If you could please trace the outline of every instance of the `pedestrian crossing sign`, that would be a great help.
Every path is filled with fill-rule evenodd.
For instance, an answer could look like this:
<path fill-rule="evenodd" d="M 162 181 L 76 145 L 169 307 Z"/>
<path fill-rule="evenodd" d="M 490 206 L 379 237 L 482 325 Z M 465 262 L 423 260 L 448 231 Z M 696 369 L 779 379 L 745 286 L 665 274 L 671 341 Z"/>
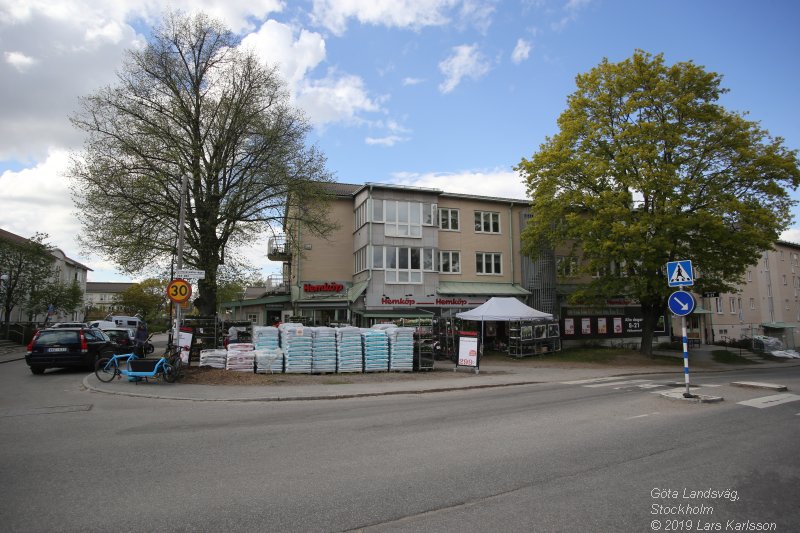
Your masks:
<path fill-rule="evenodd" d="M 669 287 L 693 286 L 693 273 L 691 260 L 667 262 L 667 274 Z"/>

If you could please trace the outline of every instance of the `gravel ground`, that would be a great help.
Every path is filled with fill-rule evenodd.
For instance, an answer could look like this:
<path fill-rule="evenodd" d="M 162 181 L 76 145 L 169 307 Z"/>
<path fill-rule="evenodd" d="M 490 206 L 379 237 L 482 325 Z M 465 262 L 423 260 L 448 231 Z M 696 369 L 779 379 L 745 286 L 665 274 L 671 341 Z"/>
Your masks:
<path fill-rule="evenodd" d="M 348 384 L 437 379 L 462 379 L 473 374 L 467 371 L 453 372 L 453 364 L 448 361 L 436 361 L 436 369 L 418 372 L 382 372 L 326 374 L 257 374 L 250 372 L 231 371 L 205 367 L 192 366 L 185 370 L 181 382 L 189 384 L 220 385 L 291 385 L 314 384 Z M 629 368 L 655 367 L 662 370 L 671 367 L 679 367 L 683 362 L 676 358 L 676 362 L 649 359 L 635 352 L 618 354 L 601 363 L 581 363 L 558 361 L 556 355 L 545 358 L 533 357 L 518 359 L 496 355 L 487 356 L 482 360 L 480 374 L 501 374 L 513 372 L 515 368 L 602 368 L 610 366 Z"/>

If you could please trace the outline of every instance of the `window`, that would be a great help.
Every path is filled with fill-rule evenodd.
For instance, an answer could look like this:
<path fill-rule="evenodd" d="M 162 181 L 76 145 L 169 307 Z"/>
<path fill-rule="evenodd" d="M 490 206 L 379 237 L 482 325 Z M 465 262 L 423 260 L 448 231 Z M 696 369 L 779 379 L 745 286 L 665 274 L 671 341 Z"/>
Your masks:
<path fill-rule="evenodd" d="M 476 274 L 495 275 L 502 275 L 502 254 L 498 253 L 488 253 L 478 252 L 476 255 Z"/>
<path fill-rule="evenodd" d="M 434 248 L 402 247 L 380 247 L 384 255 L 385 283 L 423 283 L 423 271 L 436 271 Z"/>
<path fill-rule="evenodd" d="M 782 281 L 784 286 L 786 286 L 788 285 L 787 276 L 788 275 L 784 274 L 782 276 Z"/>
<path fill-rule="evenodd" d="M 412 202 L 385 200 L 384 203 L 385 227 L 385 235 L 399 237 L 421 237 L 423 232 L 421 230 L 423 218 L 423 204 L 416 202 Z"/>
<path fill-rule="evenodd" d="M 475 231 L 481 233 L 500 233 L 500 224 L 499 213 L 493 212 L 475 211 Z"/>
<path fill-rule="evenodd" d="M 440 273 L 458 274 L 461 273 L 460 262 L 460 252 L 456 251 L 441 251 L 439 254 Z"/>
<path fill-rule="evenodd" d="M 258 320 L 258 314 L 256 313 L 248 313 L 247 316 L 247 320 L 253 324 L 257 324 Z"/>
<path fill-rule="evenodd" d="M 367 220 L 367 202 L 365 201 L 360 204 L 356 209 L 354 218 L 355 224 L 355 230 L 366 224 Z"/>
<path fill-rule="evenodd" d="M 780 261 L 784 261 L 784 253 L 781 249 L 781 251 L 779 251 L 779 257 Z"/>
<path fill-rule="evenodd" d="M 729 300 L 730 313 L 735 314 L 737 311 L 737 299 L 734 297 L 730 297 Z"/>
<path fill-rule="evenodd" d="M 373 222 L 384 222 L 383 209 L 383 200 L 373 200 L 372 202 L 373 206 L 373 210 L 372 219 Z"/>
<path fill-rule="evenodd" d="M 752 282 L 752 271 L 750 270 L 748 270 L 747 275 L 747 280 L 748 282 Z"/>
<path fill-rule="evenodd" d="M 716 313 L 721 314 L 723 313 L 723 308 L 722 299 L 718 297 L 714 299 L 715 301 L 715 305 Z"/>
<path fill-rule="evenodd" d="M 367 247 L 365 246 L 358 250 L 354 254 L 354 272 L 357 273 L 366 270 L 367 266 Z"/>
<path fill-rule="evenodd" d="M 439 208 L 439 226 L 441 230 L 460 231 L 459 209 Z"/>
<path fill-rule="evenodd" d="M 751 310 L 755 310 L 756 309 L 755 304 L 755 300 L 754 298 L 750 298 L 749 301 L 750 308 Z"/>
<path fill-rule="evenodd" d="M 573 256 L 557 256 L 556 259 L 557 275 L 562 276 L 572 276 L 577 275 L 578 271 L 578 265 L 577 258 Z"/>

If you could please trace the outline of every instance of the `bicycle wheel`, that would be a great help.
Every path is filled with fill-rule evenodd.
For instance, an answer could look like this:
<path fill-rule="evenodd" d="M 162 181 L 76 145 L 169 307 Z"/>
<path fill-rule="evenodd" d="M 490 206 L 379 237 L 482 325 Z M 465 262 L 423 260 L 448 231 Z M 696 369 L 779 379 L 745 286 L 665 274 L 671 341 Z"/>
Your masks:
<path fill-rule="evenodd" d="M 96 362 L 95 369 L 95 374 L 98 380 L 102 382 L 109 382 L 113 380 L 115 376 L 119 375 L 119 369 L 116 360 L 108 358 L 101 358 Z"/>
<path fill-rule="evenodd" d="M 164 364 L 164 379 L 169 383 L 173 383 L 179 379 L 182 375 L 183 363 L 179 356 L 178 358 L 171 358 L 172 363 L 168 362 Z"/>

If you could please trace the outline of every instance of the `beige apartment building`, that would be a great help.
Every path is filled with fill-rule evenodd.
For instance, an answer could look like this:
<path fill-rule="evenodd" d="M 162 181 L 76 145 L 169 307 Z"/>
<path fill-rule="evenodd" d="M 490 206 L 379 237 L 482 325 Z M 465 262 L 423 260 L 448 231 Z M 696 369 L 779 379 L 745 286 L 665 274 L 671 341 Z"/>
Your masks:
<path fill-rule="evenodd" d="M 800 325 L 800 244 L 778 241 L 771 250 L 764 253 L 758 263 L 747 270 L 744 281 L 736 292 L 720 294 L 714 297 L 704 297 L 698 294 L 698 307 L 689 319 L 689 334 L 700 339 L 704 343 L 712 343 L 723 340 L 768 336 L 780 339 L 785 347 L 794 349 L 798 341 L 797 329 Z"/>
<path fill-rule="evenodd" d="M 274 239 L 269 243 L 268 257 L 284 262 L 284 276 L 289 282 L 291 296 L 282 316 L 303 316 L 312 324 L 348 323 L 363 326 L 398 318 L 433 318 L 476 307 L 494 296 L 515 296 L 531 304 L 532 261 L 522 257 L 520 233 L 530 207 L 529 201 L 444 192 L 440 190 L 381 184 L 356 185 L 336 183 L 327 185 L 334 198 L 329 213 L 339 228 L 325 239 L 318 237 L 297 226 L 287 228 L 286 240 Z"/>

